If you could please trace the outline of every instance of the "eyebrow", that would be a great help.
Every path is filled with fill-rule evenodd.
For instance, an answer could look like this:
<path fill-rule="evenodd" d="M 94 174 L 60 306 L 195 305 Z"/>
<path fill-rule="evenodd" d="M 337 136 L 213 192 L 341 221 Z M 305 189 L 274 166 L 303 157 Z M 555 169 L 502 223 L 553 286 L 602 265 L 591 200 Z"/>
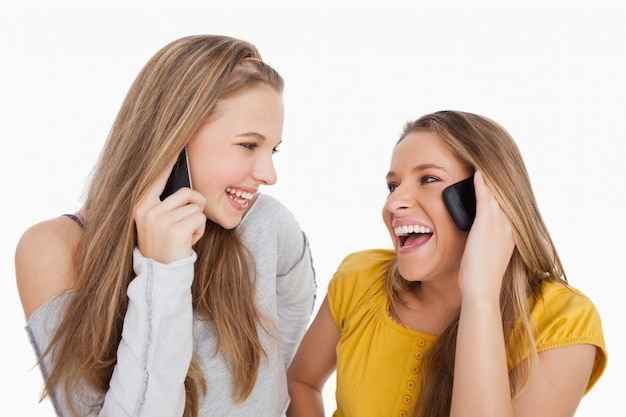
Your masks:
<path fill-rule="evenodd" d="M 246 132 L 236 135 L 236 137 L 254 137 L 260 140 L 266 140 L 266 137 L 263 135 L 259 133 L 255 132 Z"/>
<path fill-rule="evenodd" d="M 266 137 L 263 135 L 259 133 L 255 132 L 246 132 L 236 135 L 236 137 L 243 138 L 247 138 L 252 137 L 262 141 L 266 141 Z M 277 147 L 281 144 L 282 144 L 283 140 L 282 139 L 274 146 Z"/>
<path fill-rule="evenodd" d="M 415 173 L 417 172 L 421 172 L 429 169 L 433 169 L 445 171 L 447 172 L 448 171 L 444 168 L 435 164 L 429 163 L 424 163 L 426 164 L 421 164 L 416 166 L 412 168 L 411 172 Z M 396 175 L 394 171 L 389 171 L 386 176 L 386 178 L 394 177 Z"/>

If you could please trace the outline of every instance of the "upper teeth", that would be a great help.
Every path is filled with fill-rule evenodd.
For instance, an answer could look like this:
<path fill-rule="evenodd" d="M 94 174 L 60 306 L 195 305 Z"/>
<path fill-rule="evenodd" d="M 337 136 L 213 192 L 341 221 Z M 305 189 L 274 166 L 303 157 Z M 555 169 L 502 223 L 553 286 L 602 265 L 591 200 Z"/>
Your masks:
<path fill-rule="evenodd" d="M 227 192 L 240 198 L 250 199 L 253 197 L 253 193 L 248 192 L 244 192 L 240 190 L 234 190 L 229 187 L 226 190 Z"/>
<path fill-rule="evenodd" d="M 432 230 L 429 228 L 424 226 L 414 225 L 402 225 L 404 226 L 399 226 L 394 228 L 394 233 L 395 231 L 396 236 L 403 236 L 407 235 L 411 233 L 432 233 Z"/>

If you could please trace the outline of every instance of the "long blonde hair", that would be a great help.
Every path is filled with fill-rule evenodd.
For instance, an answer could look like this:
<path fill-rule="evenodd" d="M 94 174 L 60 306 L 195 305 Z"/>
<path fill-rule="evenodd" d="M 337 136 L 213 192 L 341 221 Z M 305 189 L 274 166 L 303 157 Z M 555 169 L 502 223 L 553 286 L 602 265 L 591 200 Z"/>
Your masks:
<path fill-rule="evenodd" d="M 531 187 L 531 183 L 519 149 L 508 132 L 493 120 L 471 113 L 455 111 L 440 111 L 406 124 L 398 143 L 412 132 L 432 132 L 442 139 L 462 163 L 476 170 L 480 170 L 496 199 L 513 224 L 516 246 L 504 276 L 501 294 L 501 313 L 508 353 L 515 363 L 521 362 L 510 375 L 510 388 L 513 396 L 517 395 L 526 384 L 536 364 L 535 329 L 529 321 L 528 297 L 539 292 L 542 280 L 557 280 L 567 283 L 560 259 L 540 213 Z M 425 356 L 420 393 L 415 417 L 443 417 L 449 415 L 451 401 L 458 315 L 438 338 Z M 401 302 L 398 295 L 410 284 L 400 276 L 396 262 L 390 269 L 387 281 L 387 290 L 393 303 Z M 531 352 L 531 356 L 522 362 L 524 352 Z"/>
<path fill-rule="evenodd" d="M 251 43 L 229 37 L 214 35 L 198 35 L 181 38 L 165 46 L 152 57 L 140 72 L 124 100 L 93 173 L 81 213 L 85 220 L 85 229 L 75 253 L 76 280 L 67 310 L 44 356 L 52 353 L 52 368 L 46 379 L 44 397 L 58 387 L 64 389 L 69 408 L 75 413 L 81 398 L 74 395 L 84 383 L 100 394 L 106 392 L 116 361 L 116 355 L 128 302 L 126 292 L 133 277 L 132 253 L 137 241 L 132 209 L 156 178 L 176 156 L 208 117 L 219 100 L 260 84 L 266 84 L 282 95 L 284 81 L 275 70 L 261 61 L 259 52 Z M 207 220 L 207 231 L 194 248 L 198 255 L 192 288 L 193 306 L 202 319 L 213 321 L 217 330 L 217 348 L 226 358 L 234 379 L 233 398 L 241 402 L 249 395 L 255 382 L 263 351 L 257 331 L 263 323 L 254 303 L 255 273 L 251 256 L 241 242 L 237 229 L 227 230 Z M 201 397 L 208 387 L 194 355 L 185 383 L 187 399 L 184 416 L 197 416 Z"/>

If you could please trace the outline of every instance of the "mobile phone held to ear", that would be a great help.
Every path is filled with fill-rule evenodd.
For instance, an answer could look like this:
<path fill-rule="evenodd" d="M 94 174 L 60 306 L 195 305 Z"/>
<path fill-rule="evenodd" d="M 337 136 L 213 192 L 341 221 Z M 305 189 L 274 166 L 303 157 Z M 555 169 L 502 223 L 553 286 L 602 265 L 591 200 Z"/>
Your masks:
<path fill-rule="evenodd" d="M 187 153 L 187 149 L 185 147 L 179 155 L 165 186 L 163 193 L 161 194 L 160 199 L 162 201 L 170 195 L 177 191 L 179 189 L 183 187 L 191 188 L 191 183 Z"/>
<path fill-rule="evenodd" d="M 475 190 L 473 182 L 474 177 L 472 176 L 449 186 L 444 189 L 442 194 L 444 202 L 454 222 L 459 229 L 463 231 L 467 231 L 471 228 L 476 212 L 476 205 Z"/>

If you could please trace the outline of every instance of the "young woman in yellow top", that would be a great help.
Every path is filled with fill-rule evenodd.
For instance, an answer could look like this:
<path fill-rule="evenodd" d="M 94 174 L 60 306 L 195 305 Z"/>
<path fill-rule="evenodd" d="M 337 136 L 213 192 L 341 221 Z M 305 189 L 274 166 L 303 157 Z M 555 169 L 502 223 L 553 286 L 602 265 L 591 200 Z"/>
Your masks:
<path fill-rule="evenodd" d="M 591 300 L 568 284 L 560 259 L 539 212 L 521 155 L 511 136 L 496 122 L 475 114 L 442 110 L 407 124 L 395 148 L 387 178 L 389 194 L 381 214 L 393 240 L 394 250 L 368 250 L 348 255 L 331 281 L 325 298 L 298 351 L 288 373 L 291 401 L 288 416 L 323 416 L 322 387 L 336 369 L 336 417 L 352 416 L 489 417 L 550 417 L 573 416 L 581 399 L 601 376 L 607 361 L 600 317 Z M 453 221 L 441 196 L 444 188 L 474 175 L 476 215 L 469 231 L 460 230 Z"/>

